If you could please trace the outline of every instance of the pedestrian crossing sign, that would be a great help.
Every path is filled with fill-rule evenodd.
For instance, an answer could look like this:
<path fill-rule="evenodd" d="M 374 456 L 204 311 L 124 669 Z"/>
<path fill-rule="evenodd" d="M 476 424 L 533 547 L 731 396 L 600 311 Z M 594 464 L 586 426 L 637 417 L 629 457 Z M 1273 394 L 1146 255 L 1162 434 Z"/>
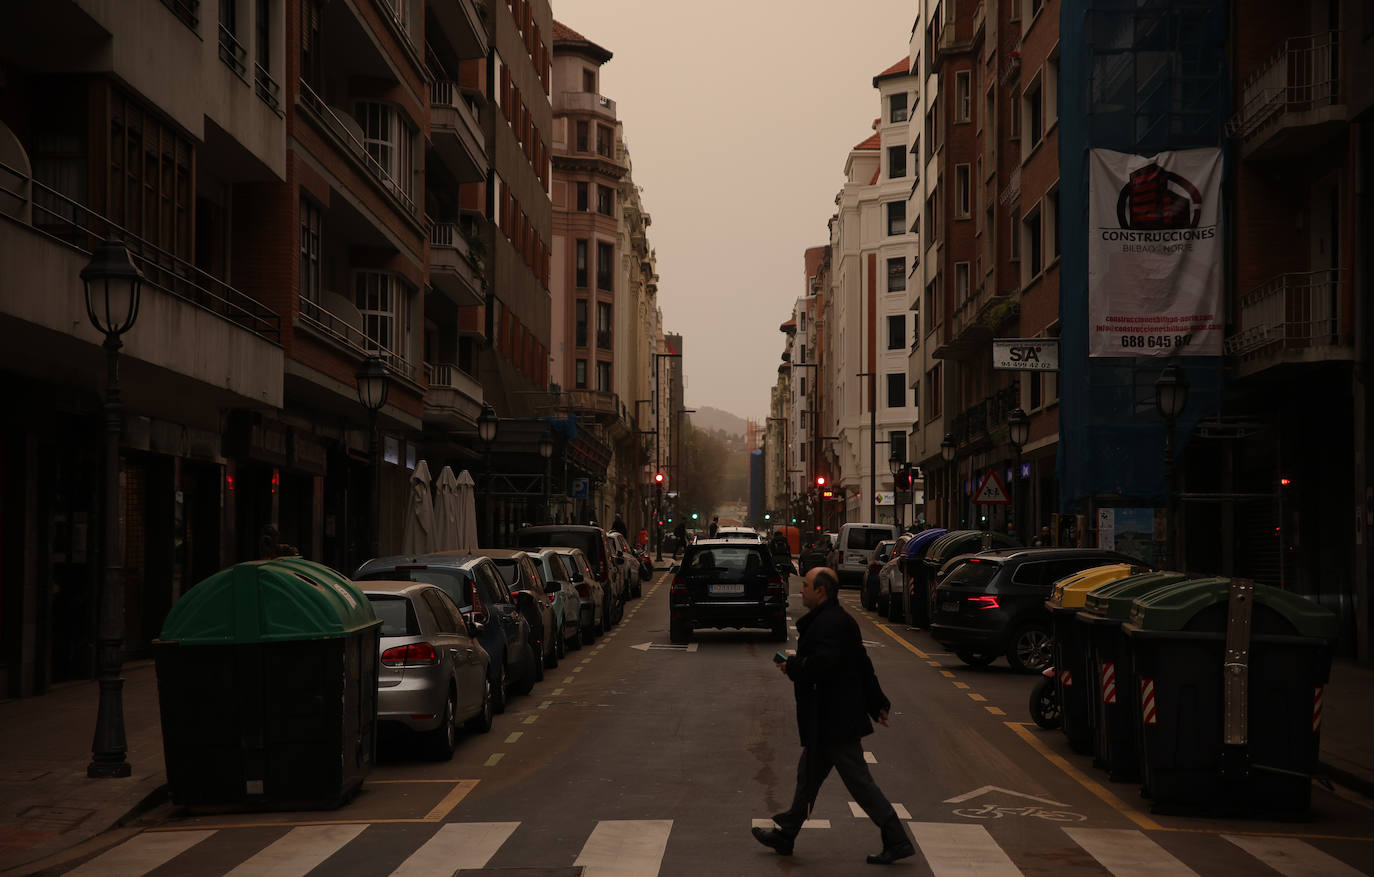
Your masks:
<path fill-rule="evenodd" d="M 998 478 L 995 470 L 989 469 L 981 481 L 972 501 L 976 504 L 1005 505 L 1010 504 L 1009 496 L 1006 488 L 1002 481 Z"/>

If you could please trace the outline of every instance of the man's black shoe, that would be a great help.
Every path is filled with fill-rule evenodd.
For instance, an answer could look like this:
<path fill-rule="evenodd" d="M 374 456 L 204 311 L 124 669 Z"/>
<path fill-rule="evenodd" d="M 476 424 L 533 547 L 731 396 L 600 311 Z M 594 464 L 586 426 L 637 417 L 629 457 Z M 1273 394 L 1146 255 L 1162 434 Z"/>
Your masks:
<path fill-rule="evenodd" d="M 893 846 L 885 846 L 879 854 L 867 855 L 867 864 L 890 864 L 900 859 L 914 855 L 916 849 L 909 841 Z"/>
<path fill-rule="evenodd" d="M 780 855 L 790 855 L 793 851 L 794 838 L 788 836 L 777 829 L 766 829 L 755 826 L 752 830 L 753 835 L 760 843 L 773 849 Z"/>

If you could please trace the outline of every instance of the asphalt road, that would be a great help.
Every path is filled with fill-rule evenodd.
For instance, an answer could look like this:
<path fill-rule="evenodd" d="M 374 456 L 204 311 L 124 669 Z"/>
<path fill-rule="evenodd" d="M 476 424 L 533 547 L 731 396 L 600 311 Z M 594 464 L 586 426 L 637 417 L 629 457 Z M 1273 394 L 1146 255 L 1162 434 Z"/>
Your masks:
<path fill-rule="evenodd" d="M 355 800 L 337 811 L 192 816 L 167 806 L 64 872 L 77 875 L 404 875 L 501 874 L 509 877 L 798 874 L 847 875 L 869 871 L 863 856 L 880 848 L 878 831 L 852 804 L 837 776 L 827 783 L 791 857 L 781 857 L 754 842 L 748 829 L 789 803 L 799 748 L 790 686 L 769 660 L 778 646 L 763 632 L 700 632 L 688 648 L 668 645 L 666 575 L 651 581 L 614 632 L 566 657 L 529 696 L 517 697 L 489 734 L 465 737 L 449 764 L 411 760 L 405 751 L 389 751 Z M 890 869 L 896 873 L 949 875 L 1052 874 L 1180 875 L 1277 873 L 1294 875 L 1374 873 L 1374 804 L 1355 795 L 1314 787 L 1311 816 L 1301 823 L 1153 815 L 1134 785 L 1109 783 L 1086 756 L 1072 754 L 1060 734 L 1031 725 L 1025 705 L 1033 677 L 1011 673 L 1003 661 L 976 671 L 941 651 L 925 633 L 887 624 L 860 609 L 852 590 L 840 598 L 859 619 L 882 684 L 894 705 L 892 723 L 864 740 L 875 778 L 904 818 L 921 852 Z M 794 577 L 791 616 L 802 613 Z"/>

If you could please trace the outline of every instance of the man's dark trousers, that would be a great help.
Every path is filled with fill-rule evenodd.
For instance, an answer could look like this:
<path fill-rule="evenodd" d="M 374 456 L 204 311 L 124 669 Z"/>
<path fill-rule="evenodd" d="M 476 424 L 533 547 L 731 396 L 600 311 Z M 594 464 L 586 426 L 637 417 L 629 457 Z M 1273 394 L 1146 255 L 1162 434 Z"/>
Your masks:
<path fill-rule="evenodd" d="M 885 846 L 897 846 L 909 842 L 895 810 L 874 781 L 863 756 L 860 740 L 856 738 L 842 743 L 815 745 L 803 748 L 798 764 L 797 783 L 791 807 L 772 818 L 784 835 L 795 838 L 812 809 L 821 786 L 833 767 L 854 799 L 880 829 Z"/>

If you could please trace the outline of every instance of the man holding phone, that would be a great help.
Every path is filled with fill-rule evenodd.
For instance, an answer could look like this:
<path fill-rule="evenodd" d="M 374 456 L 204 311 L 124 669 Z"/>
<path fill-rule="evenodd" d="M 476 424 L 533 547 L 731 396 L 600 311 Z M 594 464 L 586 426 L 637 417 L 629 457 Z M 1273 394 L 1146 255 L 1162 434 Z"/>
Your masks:
<path fill-rule="evenodd" d="M 894 809 L 874 781 L 863 757 L 860 739 L 874 731 L 870 719 L 888 726 L 890 703 L 880 687 L 856 622 L 837 601 L 838 581 L 833 570 L 821 567 L 808 571 L 801 588 L 802 604 L 810 611 L 796 622 L 799 635 L 796 655 L 788 656 L 779 651 L 773 658 L 780 671 L 793 681 L 802 751 L 798 764 L 797 783 L 791 808 L 773 817 L 777 829 L 753 828 L 757 841 L 786 856 L 792 853 L 795 838 L 811 812 L 821 786 L 833 767 L 839 774 L 847 789 L 882 832 L 883 850 L 866 858 L 869 864 L 889 864 L 916 852 Z"/>

